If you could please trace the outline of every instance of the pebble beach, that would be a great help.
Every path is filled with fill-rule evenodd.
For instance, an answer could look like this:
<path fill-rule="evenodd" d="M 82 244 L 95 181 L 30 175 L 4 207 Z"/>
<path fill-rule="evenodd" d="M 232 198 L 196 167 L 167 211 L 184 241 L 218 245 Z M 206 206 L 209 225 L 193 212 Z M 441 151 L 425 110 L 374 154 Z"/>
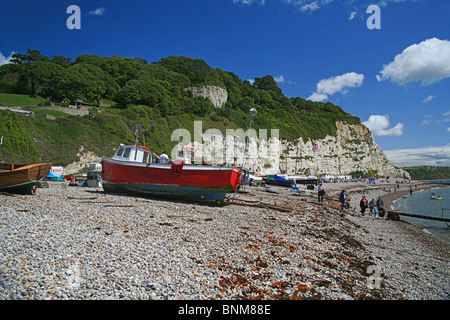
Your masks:
<path fill-rule="evenodd" d="M 0 195 L 0 300 L 265 300 L 284 299 L 355 300 L 365 299 L 386 300 L 446 300 L 450 298 L 450 252 L 448 243 L 424 232 L 406 220 L 394 221 L 359 214 L 359 201 L 364 194 L 368 200 L 381 196 L 388 211 L 393 201 L 408 192 L 406 184 L 395 193 L 384 192 L 381 188 L 395 185 L 381 182 L 369 186 L 364 183 L 327 183 L 325 201 L 317 203 L 317 190 L 308 190 L 302 185 L 297 193 L 282 187 L 245 187 L 240 193 L 230 194 L 230 204 L 221 207 L 119 194 L 107 194 L 100 188 L 70 187 L 64 182 L 50 182 L 48 188 L 38 188 L 35 196 L 18 196 Z M 343 188 L 351 199 L 350 211 L 336 209 L 330 204 L 338 199 Z M 432 188 L 430 184 L 411 182 L 421 188 Z"/>

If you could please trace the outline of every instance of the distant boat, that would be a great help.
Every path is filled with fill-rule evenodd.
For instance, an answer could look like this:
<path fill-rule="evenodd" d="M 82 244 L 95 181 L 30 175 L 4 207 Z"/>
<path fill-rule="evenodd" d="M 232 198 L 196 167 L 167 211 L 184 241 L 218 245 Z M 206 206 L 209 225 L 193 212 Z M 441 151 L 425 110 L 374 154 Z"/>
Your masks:
<path fill-rule="evenodd" d="M 241 182 L 242 173 L 237 167 L 226 167 L 190 164 L 193 157 L 193 149 L 185 147 L 177 152 L 178 160 L 171 164 L 152 163 L 152 152 L 146 146 L 132 145 L 121 145 L 112 158 L 102 158 L 102 176 L 103 188 L 105 192 L 125 192 L 159 197 L 163 197 L 191 201 L 211 202 L 219 205 L 223 204 L 226 194 L 235 191 Z"/>
<path fill-rule="evenodd" d="M 34 194 L 39 180 L 46 178 L 50 171 L 51 167 L 51 163 L 27 164 L 0 163 L 0 192 L 4 192 L 22 194 Z"/>
<path fill-rule="evenodd" d="M 262 178 L 263 180 L 266 184 L 275 185 L 281 186 L 288 187 L 296 186 L 296 183 L 294 179 L 287 179 L 278 175 L 274 174 L 276 175 L 267 175 L 267 176 Z"/>
<path fill-rule="evenodd" d="M 314 186 L 316 186 L 319 184 L 319 180 L 317 177 L 313 176 L 287 176 L 286 179 L 290 180 L 294 179 L 297 184 L 306 185 L 308 189 L 314 189 Z"/>
<path fill-rule="evenodd" d="M 436 194 L 437 193 L 432 192 L 430 198 L 431 199 L 438 200 L 442 200 L 442 198 Z"/>

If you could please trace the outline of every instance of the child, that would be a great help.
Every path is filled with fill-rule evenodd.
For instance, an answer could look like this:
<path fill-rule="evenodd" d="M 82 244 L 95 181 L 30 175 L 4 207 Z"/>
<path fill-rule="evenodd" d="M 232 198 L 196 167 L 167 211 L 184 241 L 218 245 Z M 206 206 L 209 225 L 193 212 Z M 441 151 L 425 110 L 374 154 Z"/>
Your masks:
<path fill-rule="evenodd" d="M 378 217 L 378 210 L 377 206 L 374 206 L 373 209 L 374 214 L 374 218 L 377 219 Z"/>

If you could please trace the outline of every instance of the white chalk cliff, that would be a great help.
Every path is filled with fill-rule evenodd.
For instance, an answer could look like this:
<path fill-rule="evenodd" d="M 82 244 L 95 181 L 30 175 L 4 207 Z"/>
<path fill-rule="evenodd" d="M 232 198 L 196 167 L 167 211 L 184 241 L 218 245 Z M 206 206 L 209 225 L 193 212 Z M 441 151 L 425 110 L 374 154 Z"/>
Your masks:
<path fill-rule="evenodd" d="M 352 172 L 366 172 L 371 171 L 383 176 L 410 178 L 409 173 L 401 169 L 396 169 L 389 161 L 383 151 L 376 142 L 370 130 L 362 124 L 352 125 L 340 121 L 336 122 L 337 130 L 336 136 L 329 136 L 319 140 L 308 140 L 304 142 L 301 136 L 296 142 L 290 142 L 270 137 L 270 130 L 268 130 L 268 141 L 257 136 L 251 139 L 245 157 L 245 167 L 250 168 L 261 174 L 268 174 L 285 173 L 289 175 L 303 174 L 330 175 L 346 175 Z M 218 149 L 216 140 L 211 140 L 211 136 L 203 135 L 202 145 L 217 150 L 216 154 L 222 155 L 218 157 L 211 156 L 207 159 L 215 163 L 222 163 L 242 165 L 244 140 L 234 138 L 233 152 L 227 149 L 226 142 L 222 143 L 223 147 Z M 186 87 L 186 90 L 191 90 L 194 96 L 202 96 L 211 100 L 216 107 L 221 107 L 227 101 L 228 95 L 226 90 L 217 86 Z M 197 151 L 201 144 L 194 142 L 194 147 Z M 313 145 L 317 145 L 317 149 L 313 150 Z M 221 139 L 225 139 L 224 132 Z M 216 141 L 211 144 L 207 141 Z M 233 160 L 229 159 L 230 153 Z"/>
<path fill-rule="evenodd" d="M 378 175 L 403 178 L 410 178 L 410 173 L 392 166 L 383 151 L 378 145 L 369 129 L 362 124 L 352 125 L 340 121 L 336 122 L 337 130 L 336 136 L 327 136 L 323 139 L 303 141 L 301 137 L 295 142 L 291 142 L 271 137 L 269 129 L 267 141 L 259 136 L 251 138 L 245 157 L 245 167 L 249 168 L 260 174 L 268 174 L 285 173 L 289 175 L 313 174 L 320 176 L 327 175 L 347 175 L 353 172 L 376 172 Z M 218 140 L 205 133 L 203 137 L 203 155 L 208 154 L 213 154 L 205 159 L 215 164 L 225 163 L 241 166 L 244 156 L 243 139 L 231 138 L 234 142 L 233 150 L 224 142 L 222 149 L 218 148 Z M 200 143 L 194 143 L 194 147 L 197 151 L 200 147 Z M 205 154 L 205 150 L 212 150 Z M 229 141 L 229 136 L 224 141 Z M 217 154 L 223 155 L 217 158 Z M 317 148 L 313 148 L 316 144 Z"/>
<path fill-rule="evenodd" d="M 227 102 L 228 96 L 228 92 L 224 89 L 218 86 L 192 86 L 194 87 L 189 87 L 184 90 L 190 90 L 194 96 L 200 96 L 208 98 L 213 103 L 216 108 L 220 108 Z"/>

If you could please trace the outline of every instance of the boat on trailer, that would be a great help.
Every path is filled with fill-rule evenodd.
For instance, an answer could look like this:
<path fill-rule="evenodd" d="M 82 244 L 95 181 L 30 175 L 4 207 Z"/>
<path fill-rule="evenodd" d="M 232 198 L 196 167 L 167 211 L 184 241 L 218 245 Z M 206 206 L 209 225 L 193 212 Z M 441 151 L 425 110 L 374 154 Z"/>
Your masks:
<path fill-rule="evenodd" d="M 26 164 L 0 163 L 0 192 L 4 192 L 18 194 L 34 194 L 36 187 L 40 180 L 46 178 L 50 171 L 51 167 L 51 163 Z"/>
<path fill-rule="evenodd" d="M 223 204 L 227 193 L 234 192 L 241 182 L 242 175 L 241 170 L 235 167 L 229 167 L 201 165 L 192 164 L 193 156 L 193 148 L 186 147 L 177 151 L 177 158 L 172 164 L 152 163 L 153 154 L 148 147 L 137 145 L 124 145 L 122 143 L 112 158 L 102 157 L 102 180 L 104 192 L 118 193 L 122 192 L 190 201 L 210 202 L 219 205 Z"/>

